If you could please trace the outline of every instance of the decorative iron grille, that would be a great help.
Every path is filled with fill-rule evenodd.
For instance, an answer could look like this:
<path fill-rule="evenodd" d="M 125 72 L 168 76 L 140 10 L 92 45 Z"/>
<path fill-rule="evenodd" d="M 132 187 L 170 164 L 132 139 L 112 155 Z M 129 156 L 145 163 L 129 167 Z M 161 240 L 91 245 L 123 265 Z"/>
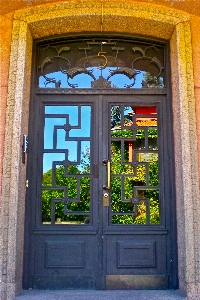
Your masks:
<path fill-rule="evenodd" d="M 157 110 L 155 106 L 136 106 L 113 105 L 111 109 L 110 149 L 111 165 L 111 201 L 110 212 L 112 224 L 118 224 L 125 225 L 129 224 L 144 225 L 160 224 L 159 174 L 158 161 L 158 150 Z"/>
<path fill-rule="evenodd" d="M 123 88 L 161 88 L 165 86 L 164 69 L 164 49 L 163 45 L 147 43 L 131 40 L 107 39 L 98 38 L 100 39 L 84 39 L 73 41 L 59 42 L 52 44 L 51 43 L 39 45 L 38 52 L 39 61 L 38 62 L 38 86 L 41 88 L 91 88 L 100 89 Z"/>
<path fill-rule="evenodd" d="M 61 224 L 61 219 L 63 224 L 86 224 L 90 219 L 90 190 L 91 172 L 90 168 L 91 164 L 90 158 L 91 134 L 91 106 L 85 105 L 63 105 L 59 106 L 47 105 L 45 107 L 44 134 L 43 165 L 42 194 L 42 220 L 43 224 Z"/>

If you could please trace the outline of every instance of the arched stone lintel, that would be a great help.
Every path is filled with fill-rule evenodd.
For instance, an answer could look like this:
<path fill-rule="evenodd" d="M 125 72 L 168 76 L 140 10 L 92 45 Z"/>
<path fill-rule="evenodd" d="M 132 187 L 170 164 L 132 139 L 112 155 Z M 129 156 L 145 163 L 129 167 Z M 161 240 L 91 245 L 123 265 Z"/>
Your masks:
<path fill-rule="evenodd" d="M 45 36 L 51 36 L 59 34 L 65 34 L 71 32 L 102 32 L 119 32 L 137 35 L 137 34 L 161 38 L 168 40 L 171 38 L 174 29 L 177 24 L 181 22 L 185 22 L 190 20 L 190 15 L 182 12 L 161 6 L 135 2 L 118 2 L 113 1 L 105 2 L 89 1 L 62 2 L 54 4 L 44 5 L 22 10 L 14 14 L 14 19 L 26 22 L 29 26 L 33 38 L 41 38 Z M 100 25 L 103 20 L 103 26 Z"/>

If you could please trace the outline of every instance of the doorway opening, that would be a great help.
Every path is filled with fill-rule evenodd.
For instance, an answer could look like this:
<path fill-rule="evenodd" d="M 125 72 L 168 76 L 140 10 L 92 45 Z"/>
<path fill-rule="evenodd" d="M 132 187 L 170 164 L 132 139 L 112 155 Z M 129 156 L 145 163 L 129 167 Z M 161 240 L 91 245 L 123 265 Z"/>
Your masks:
<path fill-rule="evenodd" d="M 29 135 L 28 173 L 29 186 L 27 192 L 26 217 L 25 260 L 24 279 L 24 288 L 66 289 L 71 288 L 108 289 L 160 289 L 177 288 L 177 268 L 175 211 L 173 149 L 170 94 L 168 56 L 168 44 L 158 41 L 145 41 L 138 38 L 96 37 L 91 36 L 86 39 L 82 37 L 35 42 L 35 52 L 33 90 L 30 108 Z"/>

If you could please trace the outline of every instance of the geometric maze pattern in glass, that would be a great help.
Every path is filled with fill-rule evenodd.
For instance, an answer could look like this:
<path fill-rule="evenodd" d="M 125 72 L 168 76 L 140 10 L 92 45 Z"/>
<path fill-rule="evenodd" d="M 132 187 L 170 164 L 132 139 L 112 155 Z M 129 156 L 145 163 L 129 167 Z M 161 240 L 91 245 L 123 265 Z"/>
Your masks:
<path fill-rule="evenodd" d="M 43 164 L 42 195 L 42 220 L 43 224 L 88 224 L 90 220 L 90 182 L 91 178 L 90 169 L 91 123 L 91 106 L 79 105 L 63 105 L 59 106 L 45 106 Z"/>
<path fill-rule="evenodd" d="M 110 215 L 112 224 L 130 224 L 143 225 L 160 224 L 159 182 L 158 157 L 158 142 L 157 119 L 157 112 L 155 106 L 140 107 L 120 105 L 111 106 L 111 129 L 110 133 L 111 179 L 111 200 Z"/>

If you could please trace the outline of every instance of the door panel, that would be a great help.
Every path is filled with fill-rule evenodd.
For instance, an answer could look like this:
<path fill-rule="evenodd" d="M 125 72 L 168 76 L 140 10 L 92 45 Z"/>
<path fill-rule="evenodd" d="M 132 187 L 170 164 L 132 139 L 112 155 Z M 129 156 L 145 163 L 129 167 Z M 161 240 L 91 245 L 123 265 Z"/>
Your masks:
<path fill-rule="evenodd" d="M 148 106 L 145 96 L 144 98 L 122 97 L 114 97 L 114 104 L 112 97 L 107 97 L 107 104 L 108 120 L 109 123 L 107 132 L 108 154 L 108 159 L 111 163 L 111 169 L 110 173 L 111 181 L 111 187 L 107 192 L 111 201 L 105 210 L 104 240 L 106 261 L 104 267 L 104 272 L 106 279 L 106 288 L 111 289 L 130 288 L 168 288 L 168 274 L 166 260 L 166 254 L 167 231 L 165 227 L 165 207 L 162 183 L 164 178 L 161 172 L 160 158 L 164 153 L 162 142 L 159 138 L 162 134 L 160 115 L 164 99 L 158 98 L 155 102 L 155 97 L 148 97 Z"/>
<path fill-rule="evenodd" d="M 80 288 L 96 289 L 149 288 L 173 288 L 170 262 L 174 256 L 170 244 L 175 234 L 170 228 L 170 210 L 171 204 L 168 179 L 171 173 L 168 166 L 162 167 L 170 147 L 170 143 L 166 143 L 167 135 L 163 120 L 167 97 L 152 95 L 145 96 L 130 95 L 37 95 L 35 103 L 35 113 L 29 136 L 29 187 L 27 191 L 27 221 L 28 232 L 26 244 L 27 258 L 30 262 L 30 266 L 25 266 L 24 287 L 55 289 Z"/>
<path fill-rule="evenodd" d="M 96 247 L 97 244 L 95 235 L 86 236 L 86 234 L 80 235 L 68 235 L 65 231 L 65 235 L 58 233 L 56 235 L 48 234 L 38 235 L 35 240 L 35 243 L 40 246 L 35 247 L 35 268 L 36 272 L 33 276 L 33 288 L 50 289 L 57 289 L 86 288 L 95 289 L 95 259 L 96 261 L 95 253 L 97 252 Z"/>

